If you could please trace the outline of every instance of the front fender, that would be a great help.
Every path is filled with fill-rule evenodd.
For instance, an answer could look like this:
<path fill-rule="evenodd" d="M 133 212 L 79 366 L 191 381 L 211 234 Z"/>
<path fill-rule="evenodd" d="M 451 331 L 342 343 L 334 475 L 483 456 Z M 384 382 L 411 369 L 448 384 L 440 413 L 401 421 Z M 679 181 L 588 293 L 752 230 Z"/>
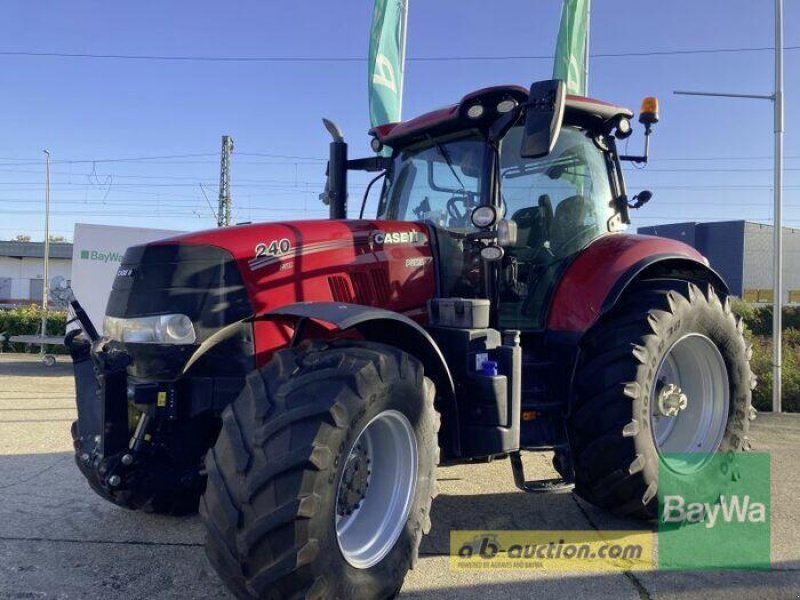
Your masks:
<path fill-rule="evenodd" d="M 289 317 L 297 319 L 309 319 L 331 324 L 341 331 L 354 330 L 367 340 L 394 346 L 414 356 L 423 363 L 425 373 L 437 387 L 437 409 L 442 415 L 442 429 L 440 434 L 446 455 L 460 456 L 458 407 L 456 402 L 453 378 L 444 356 L 435 341 L 423 327 L 405 315 L 387 310 L 355 304 L 328 302 L 303 302 L 283 306 L 269 311 L 263 317 Z"/>
<path fill-rule="evenodd" d="M 618 233 L 601 237 L 586 248 L 574 259 L 558 284 L 551 303 L 547 321 L 547 329 L 551 331 L 582 333 L 589 329 L 601 315 L 610 310 L 631 283 L 649 272 L 655 272 L 659 266 L 670 266 L 671 271 L 678 272 L 682 269 L 698 274 L 715 285 L 721 291 L 727 294 L 727 287 L 721 277 L 709 267 L 705 258 L 695 249 L 684 243 L 666 238 Z"/>

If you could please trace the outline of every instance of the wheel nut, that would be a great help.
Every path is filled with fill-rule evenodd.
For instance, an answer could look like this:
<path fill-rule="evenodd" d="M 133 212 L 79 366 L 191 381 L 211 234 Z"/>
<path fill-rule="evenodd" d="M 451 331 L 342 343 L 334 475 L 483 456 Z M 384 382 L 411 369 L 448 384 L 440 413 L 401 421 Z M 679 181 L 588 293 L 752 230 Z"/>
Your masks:
<path fill-rule="evenodd" d="M 120 477 L 117 475 L 112 475 L 108 480 L 108 485 L 112 487 L 116 487 L 120 485 L 121 481 Z"/>
<path fill-rule="evenodd" d="M 121 463 L 126 466 L 128 466 L 132 464 L 134 459 L 133 460 L 133 456 L 129 454 L 124 454 L 121 459 Z"/>
<path fill-rule="evenodd" d="M 666 384 L 658 395 L 658 408 L 660 415 L 668 417 L 676 417 L 681 411 L 686 409 L 688 405 L 688 398 L 676 384 Z"/>

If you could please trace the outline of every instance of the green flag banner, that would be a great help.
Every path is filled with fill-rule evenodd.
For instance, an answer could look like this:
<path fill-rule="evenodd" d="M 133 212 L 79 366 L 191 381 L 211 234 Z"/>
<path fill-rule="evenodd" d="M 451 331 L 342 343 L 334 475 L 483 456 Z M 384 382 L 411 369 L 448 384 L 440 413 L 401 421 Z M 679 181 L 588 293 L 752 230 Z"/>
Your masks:
<path fill-rule="evenodd" d="M 564 0 L 561 16 L 561 21 L 556 48 L 553 78 L 565 81 L 568 93 L 582 96 L 587 94 L 587 68 L 588 52 L 589 16 L 591 0 Z"/>
<path fill-rule="evenodd" d="M 369 71 L 369 99 L 370 121 L 372 126 L 399 121 L 401 117 L 405 55 L 408 0 L 375 0 L 371 30 L 368 67 Z"/>

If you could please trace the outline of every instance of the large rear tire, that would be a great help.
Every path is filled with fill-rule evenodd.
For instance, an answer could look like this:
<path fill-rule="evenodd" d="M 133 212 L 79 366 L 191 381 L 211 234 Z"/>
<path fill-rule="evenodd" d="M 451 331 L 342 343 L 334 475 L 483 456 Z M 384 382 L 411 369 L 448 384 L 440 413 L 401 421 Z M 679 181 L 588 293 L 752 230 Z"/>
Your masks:
<path fill-rule="evenodd" d="M 390 598 L 398 594 L 407 570 L 415 563 L 421 538 L 430 528 L 430 505 L 434 494 L 438 419 L 433 407 L 434 387 L 415 358 L 392 347 L 371 343 L 350 342 L 279 351 L 268 365 L 250 375 L 241 396 L 223 413 L 223 428 L 214 449 L 207 456 L 208 485 L 199 509 L 207 530 L 206 552 L 213 566 L 232 591 L 242 599 L 333 598 Z"/>
<path fill-rule="evenodd" d="M 703 457 L 715 453 L 745 450 L 750 419 L 755 415 L 751 405 L 751 390 L 756 383 L 749 366 L 751 351 L 744 339 L 742 325 L 710 285 L 705 293 L 692 283 L 675 280 L 660 280 L 641 283 L 585 336 L 576 373 L 573 404 L 568 422 L 575 469 L 576 493 L 593 504 L 619 514 L 651 519 L 657 515 L 659 466 L 667 463 L 678 478 L 708 478 L 715 474 L 702 471 L 713 462 Z M 676 454 L 697 456 L 685 464 L 685 474 L 676 466 Z"/>

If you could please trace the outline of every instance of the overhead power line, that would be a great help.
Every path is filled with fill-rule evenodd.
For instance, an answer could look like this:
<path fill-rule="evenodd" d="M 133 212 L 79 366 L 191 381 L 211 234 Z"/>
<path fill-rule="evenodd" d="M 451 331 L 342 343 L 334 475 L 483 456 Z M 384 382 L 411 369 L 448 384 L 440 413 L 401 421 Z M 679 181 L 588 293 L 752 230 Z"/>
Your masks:
<path fill-rule="evenodd" d="M 11 57 L 86 59 L 148 61 L 243 63 L 362 63 L 367 61 L 368 57 L 342 56 L 232 56 L 192 55 L 162 55 L 64 52 L 58 51 L 34 51 L 6 50 L 0 52 L 0 56 Z M 694 55 L 703 54 L 724 54 L 748 52 L 762 52 L 775 50 L 771 45 L 758 47 L 739 47 L 707 48 L 591 53 L 591 58 L 609 58 Z M 487 61 L 540 60 L 554 59 L 552 54 L 545 55 L 467 55 L 406 57 L 408 62 L 454 62 Z M 783 47 L 786 51 L 800 50 L 800 45 Z"/>

